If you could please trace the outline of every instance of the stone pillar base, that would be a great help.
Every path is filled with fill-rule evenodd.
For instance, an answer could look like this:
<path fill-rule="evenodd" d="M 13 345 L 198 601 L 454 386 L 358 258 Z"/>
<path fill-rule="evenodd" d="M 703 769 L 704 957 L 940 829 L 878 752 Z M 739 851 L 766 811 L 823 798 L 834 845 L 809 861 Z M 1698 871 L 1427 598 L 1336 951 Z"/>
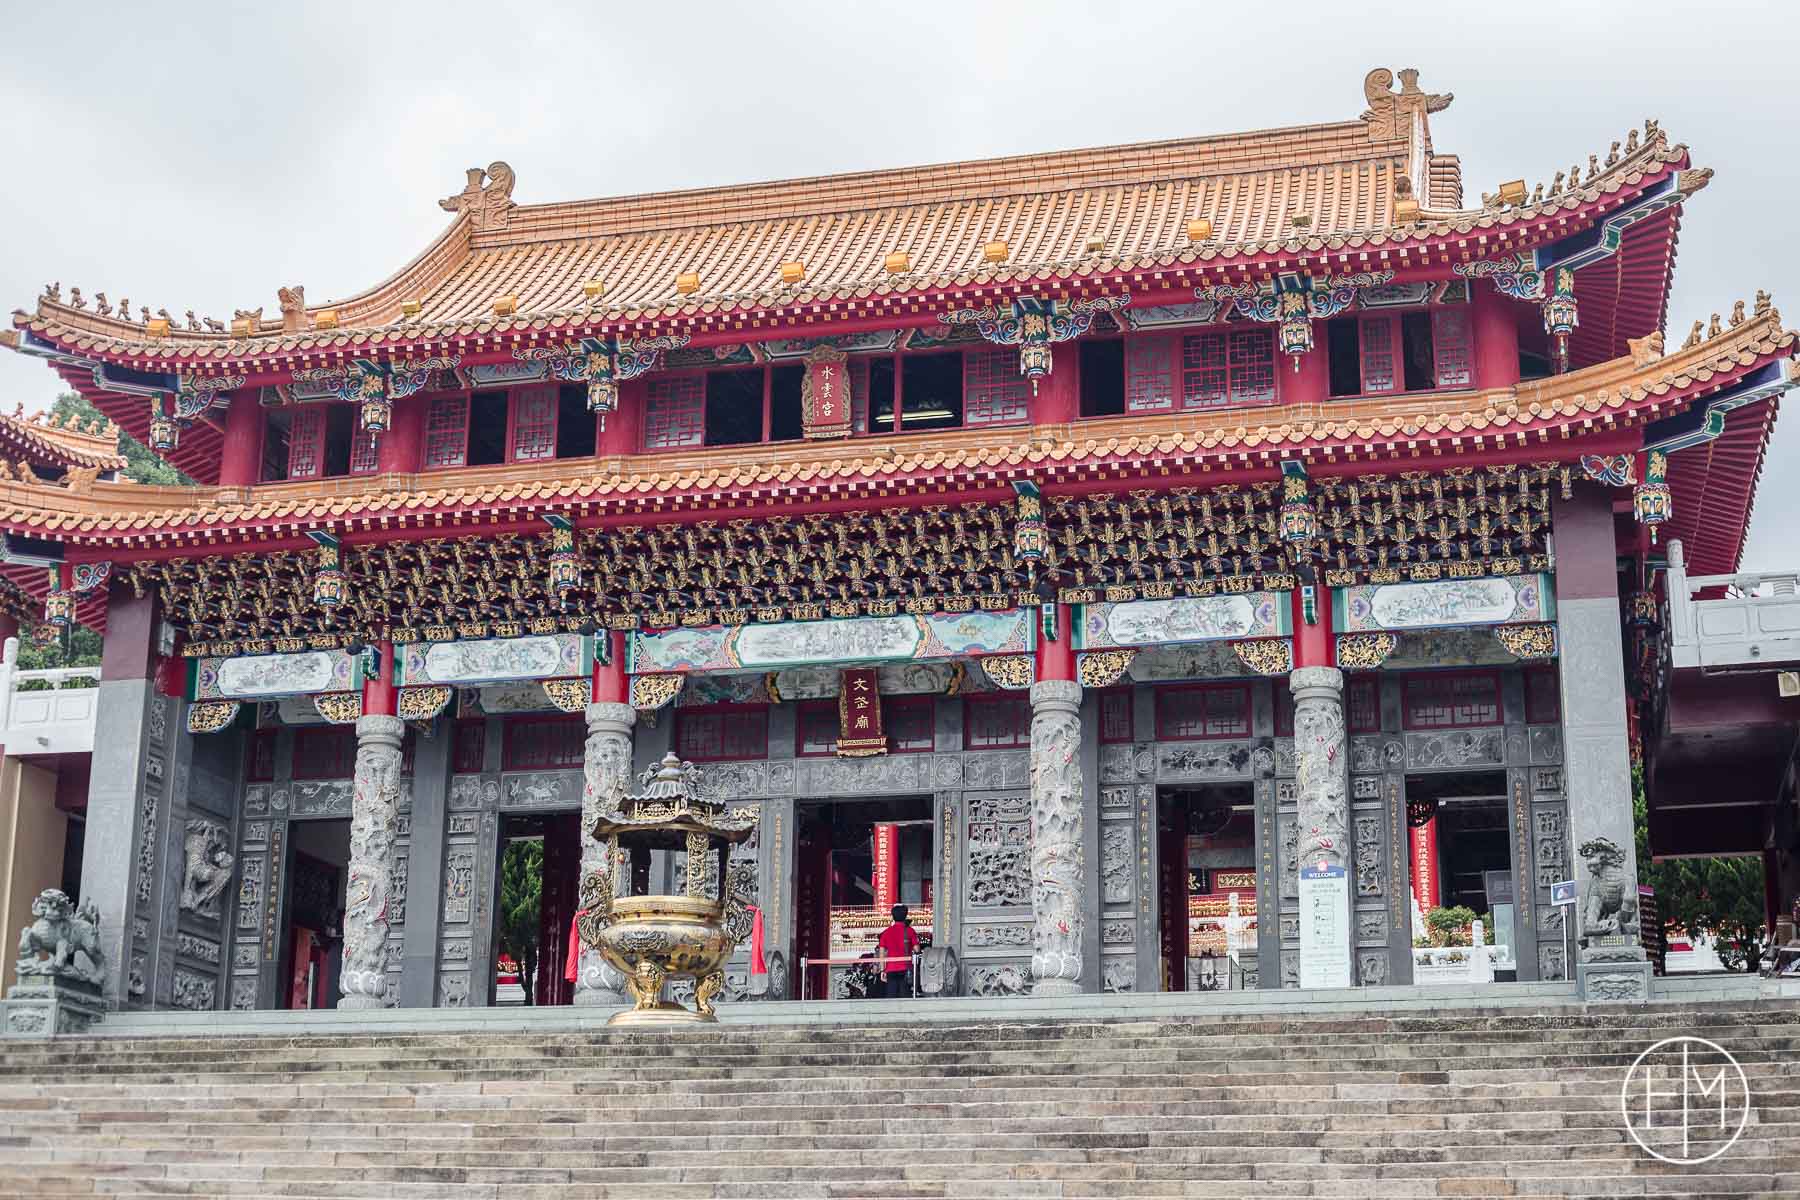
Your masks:
<path fill-rule="evenodd" d="M 340 997 L 336 1006 L 338 1011 L 355 1010 L 369 1010 L 386 1008 L 385 997 L 360 994 L 347 994 Z"/>
<path fill-rule="evenodd" d="M 1042 978 L 1034 981 L 1031 994 L 1035 996 L 1066 996 L 1082 994 L 1082 990 L 1079 981 L 1065 978 Z"/>
<path fill-rule="evenodd" d="M 42 1037 L 84 1033 L 104 1016 L 107 1007 L 97 988 L 61 980 L 41 979 L 15 985 L 0 1004 L 0 1030 L 5 1036 L 24 1037 Z"/>
<path fill-rule="evenodd" d="M 572 1001 L 573 1007 L 586 1008 L 610 1008 L 623 1007 L 627 1002 L 621 993 L 603 988 L 589 988 L 578 985 Z"/>
<path fill-rule="evenodd" d="M 1589 1002 L 1645 1002 L 1649 1000 L 1653 965 L 1646 961 L 1616 961 L 1580 962 L 1577 977 L 1582 1000 Z"/>

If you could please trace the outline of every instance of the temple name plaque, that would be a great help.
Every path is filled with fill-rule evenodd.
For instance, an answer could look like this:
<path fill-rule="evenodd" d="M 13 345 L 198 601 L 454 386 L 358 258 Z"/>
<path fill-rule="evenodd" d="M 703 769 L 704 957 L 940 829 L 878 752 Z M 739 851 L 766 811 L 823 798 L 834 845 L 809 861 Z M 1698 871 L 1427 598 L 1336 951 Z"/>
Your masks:
<path fill-rule="evenodd" d="M 1300 872 L 1299 902 L 1301 920 L 1300 987 L 1305 988 L 1346 988 L 1352 986 L 1349 926 L 1349 884 L 1347 872 L 1343 867 L 1321 863 Z"/>

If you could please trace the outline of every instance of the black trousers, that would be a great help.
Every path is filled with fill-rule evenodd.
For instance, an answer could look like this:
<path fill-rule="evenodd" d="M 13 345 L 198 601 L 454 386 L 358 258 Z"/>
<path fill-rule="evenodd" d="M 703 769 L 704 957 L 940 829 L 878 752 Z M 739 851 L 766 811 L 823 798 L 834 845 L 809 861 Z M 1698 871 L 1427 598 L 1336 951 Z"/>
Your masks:
<path fill-rule="evenodd" d="M 910 969 L 896 972 L 879 972 L 869 991 L 869 998 L 910 998 L 913 994 L 911 972 Z"/>

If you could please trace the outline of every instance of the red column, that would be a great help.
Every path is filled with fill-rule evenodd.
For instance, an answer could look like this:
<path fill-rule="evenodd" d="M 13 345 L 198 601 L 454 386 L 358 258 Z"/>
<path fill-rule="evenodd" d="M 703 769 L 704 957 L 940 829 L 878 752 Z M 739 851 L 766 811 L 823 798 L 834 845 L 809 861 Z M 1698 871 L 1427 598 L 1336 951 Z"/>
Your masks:
<path fill-rule="evenodd" d="M 258 482 L 262 427 L 262 410 L 255 390 L 241 390 L 233 394 L 226 415 L 220 462 L 219 485 L 223 487 L 249 486 Z"/>
<path fill-rule="evenodd" d="M 597 457 L 615 457 L 639 453 L 641 447 L 643 412 L 647 403 L 648 381 L 642 378 L 619 383 L 619 406 L 617 411 L 607 415 L 604 429 L 597 433 L 596 452 Z"/>
<path fill-rule="evenodd" d="M 376 715 L 397 716 L 397 689 L 394 684 L 394 647 L 391 642 L 383 641 L 374 644 L 378 657 L 378 668 L 374 675 L 364 680 L 362 692 L 362 716 Z"/>
<path fill-rule="evenodd" d="M 1473 341 L 1473 364 L 1475 385 L 1480 388 L 1514 387 L 1520 379 L 1517 315 L 1513 302 L 1486 284 L 1478 284 L 1472 288 L 1471 334 Z"/>
<path fill-rule="evenodd" d="M 1071 609 L 1068 604 L 1055 604 L 1057 637 L 1054 641 L 1043 636 L 1041 629 L 1037 648 L 1035 677 L 1038 682 L 1049 680 L 1075 680 L 1075 667 L 1071 623 Z"/>
<path fill-rule="evenodd" d="M 610 647 L 610 662 L 602 662 L 602 655 L 597 655 L 592 674 L 591 699 L 594 703 L 628 703 L 629 685 L 625 667 L 625 651 L 624 632 L 615 630 L 602 630 L 596 636 L 607 640 Z"/>
<path fill-rule="evenodd" d="M 1325 341 L 1325 323 L 1315 321 L 1313 325 L 1315 340 L 1314 348 L 1299 358 L 1296 369 L 1295 361 L 1286 354 L 1277 352 L 1278 393 L 1282 403 L 1321 403 L 1329 399 L 1329 361 Z"/>
<path fill-rule="evenodd" d="M 1030 402 L 1030 418 L 1033 425 L 1072 423 L 1079 415 L 1080 364 L 1078 342 L 1070 341 L 1051 346 L 1053 369 L 1050 375 L 1036 380 L 1036 390 Z"/>
<path fill-rule="evenodd" d="M 1293 666 L 1335 666 L 1335 650 L 1330 603 L 1330 589 L 1320 585 L 1314 585 L 1314 621 L 1310 623 L 1306 620 L 1305 588 L 1297 587 L 1291 594 L 1293 637 Z"/>
<path fill-rule="evenodd" d="M 413 396 L 402 399 L 395 405 L 391 427 L 377 437 L 377 473 L 415 473 L 423 468 L 424 431 L 431 399 L 424 396 Z"/>

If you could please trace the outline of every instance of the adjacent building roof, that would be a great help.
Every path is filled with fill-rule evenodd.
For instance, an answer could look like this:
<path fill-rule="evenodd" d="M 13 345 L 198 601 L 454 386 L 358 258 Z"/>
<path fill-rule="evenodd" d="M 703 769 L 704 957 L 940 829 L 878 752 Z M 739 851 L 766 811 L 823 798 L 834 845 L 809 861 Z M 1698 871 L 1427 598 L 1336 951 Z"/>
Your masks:
<path fill-rule="evenodd" d="M 106 419 L 60 418 L 45 411 L 27 415 L 20 404 L 11 415 L 0 414 L 0 475 L 24 476 L 24 467 L 37 474 L 61 474 L 66 471 L 88 469 L 104 472 L 123 470 L 127 459 L 118 452 L 119 429 Z"/>

